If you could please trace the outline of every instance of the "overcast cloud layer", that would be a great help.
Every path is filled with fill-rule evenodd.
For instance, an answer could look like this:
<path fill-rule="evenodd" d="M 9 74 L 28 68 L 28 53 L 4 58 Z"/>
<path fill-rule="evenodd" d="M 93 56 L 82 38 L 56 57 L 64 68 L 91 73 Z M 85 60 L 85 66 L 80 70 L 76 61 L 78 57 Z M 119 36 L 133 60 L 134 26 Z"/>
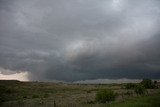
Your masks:
<path fill-rule="evenodd" d="M 0 74 L 13 74 L 24 71 L 29 73 L 29 80 L 51 80 L 74 81 L 96 79 L 114 79 L 125 78 L 134 79 L 149 78 L 160 79 L 160 4 L 160 0 L 0 0 L 0 68 L 3 69 Z"/>

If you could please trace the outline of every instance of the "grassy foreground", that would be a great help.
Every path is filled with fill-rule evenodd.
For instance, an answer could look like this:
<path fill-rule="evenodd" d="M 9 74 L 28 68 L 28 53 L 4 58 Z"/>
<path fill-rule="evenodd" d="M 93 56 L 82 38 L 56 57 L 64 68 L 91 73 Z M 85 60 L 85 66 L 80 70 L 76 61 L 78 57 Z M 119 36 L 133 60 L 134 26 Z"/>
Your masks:
<path fill-rule="evenodd" d="M 112 107 L 160 107 L 160 94 L 156 95 L 158 94 L 155 95 L 146 97 L 146 96 L 140 98 L 136 98 L 129 101 L 128 101 L 118 104 L 111 106 Z"/>
<path fill-rule="evenodd" d="M 160 93 L 156 93 L 158 94 L 155 94 L 151 96 L 145 96 L 137 97 L 126 100 L 122 102 L 115 103 L 105 104 L 92 104 L 84 106 L 86 107 L 160 107 Z"/>

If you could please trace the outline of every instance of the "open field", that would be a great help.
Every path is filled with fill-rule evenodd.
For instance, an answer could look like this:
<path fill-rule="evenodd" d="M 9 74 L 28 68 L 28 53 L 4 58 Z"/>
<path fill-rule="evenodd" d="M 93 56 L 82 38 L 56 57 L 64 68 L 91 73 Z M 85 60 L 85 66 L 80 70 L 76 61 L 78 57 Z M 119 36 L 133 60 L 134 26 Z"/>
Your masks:
<path fill-rule="evenodd" d="M 9 81 L 0 81 L 0 101 L 1 107 L 104 107 L 108 106 L 115 107 L 160 107 L 160 102 L 159 104 L 160 98 L 160 90 L 158 89 L 150 89 L 148 90 L 148 94 L 145 96 L 141 96 L 141 97 L 136 95 L 133 90 L 128 90 L 124 88 L 125 84 L 99 84 L 95 85 L 89 84 L 69 84 L 61 83 L 41 82 L 29 82 Z M 95 103 L 95 98 L 96 92 L 101 89 L 111 89 L 118 94 L 115 101 L 110 103 L 111 104 L 100 104 L 96 102 Z"/>

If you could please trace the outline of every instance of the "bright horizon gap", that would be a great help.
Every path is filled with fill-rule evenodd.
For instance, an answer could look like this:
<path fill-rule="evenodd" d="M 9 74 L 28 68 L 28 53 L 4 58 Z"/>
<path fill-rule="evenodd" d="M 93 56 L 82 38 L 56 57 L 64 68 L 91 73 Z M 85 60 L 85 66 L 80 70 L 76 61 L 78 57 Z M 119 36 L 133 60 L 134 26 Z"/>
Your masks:
<path fill-rule="evenodd" d="M 28 72 L 19 72 L 21 73 L 9 74 L 8 75 L 2 74 L 0 72 L 0 80 L 12 80 L 25 81 L 29 81 L 28 75 L 29 76 Z"/>

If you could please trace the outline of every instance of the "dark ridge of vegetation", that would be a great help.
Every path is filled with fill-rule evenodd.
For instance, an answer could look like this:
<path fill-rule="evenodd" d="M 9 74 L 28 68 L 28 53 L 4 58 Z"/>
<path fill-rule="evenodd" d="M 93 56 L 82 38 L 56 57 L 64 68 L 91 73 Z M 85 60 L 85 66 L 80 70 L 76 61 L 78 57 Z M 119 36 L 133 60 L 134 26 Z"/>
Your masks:
<path fill-rule="evenodd" d="M 21 83 L 23 83 L 17 80 L 0 80 L 0 85 L 10 85 L 11 86 L 17 84 L 17 85 Z"/>

